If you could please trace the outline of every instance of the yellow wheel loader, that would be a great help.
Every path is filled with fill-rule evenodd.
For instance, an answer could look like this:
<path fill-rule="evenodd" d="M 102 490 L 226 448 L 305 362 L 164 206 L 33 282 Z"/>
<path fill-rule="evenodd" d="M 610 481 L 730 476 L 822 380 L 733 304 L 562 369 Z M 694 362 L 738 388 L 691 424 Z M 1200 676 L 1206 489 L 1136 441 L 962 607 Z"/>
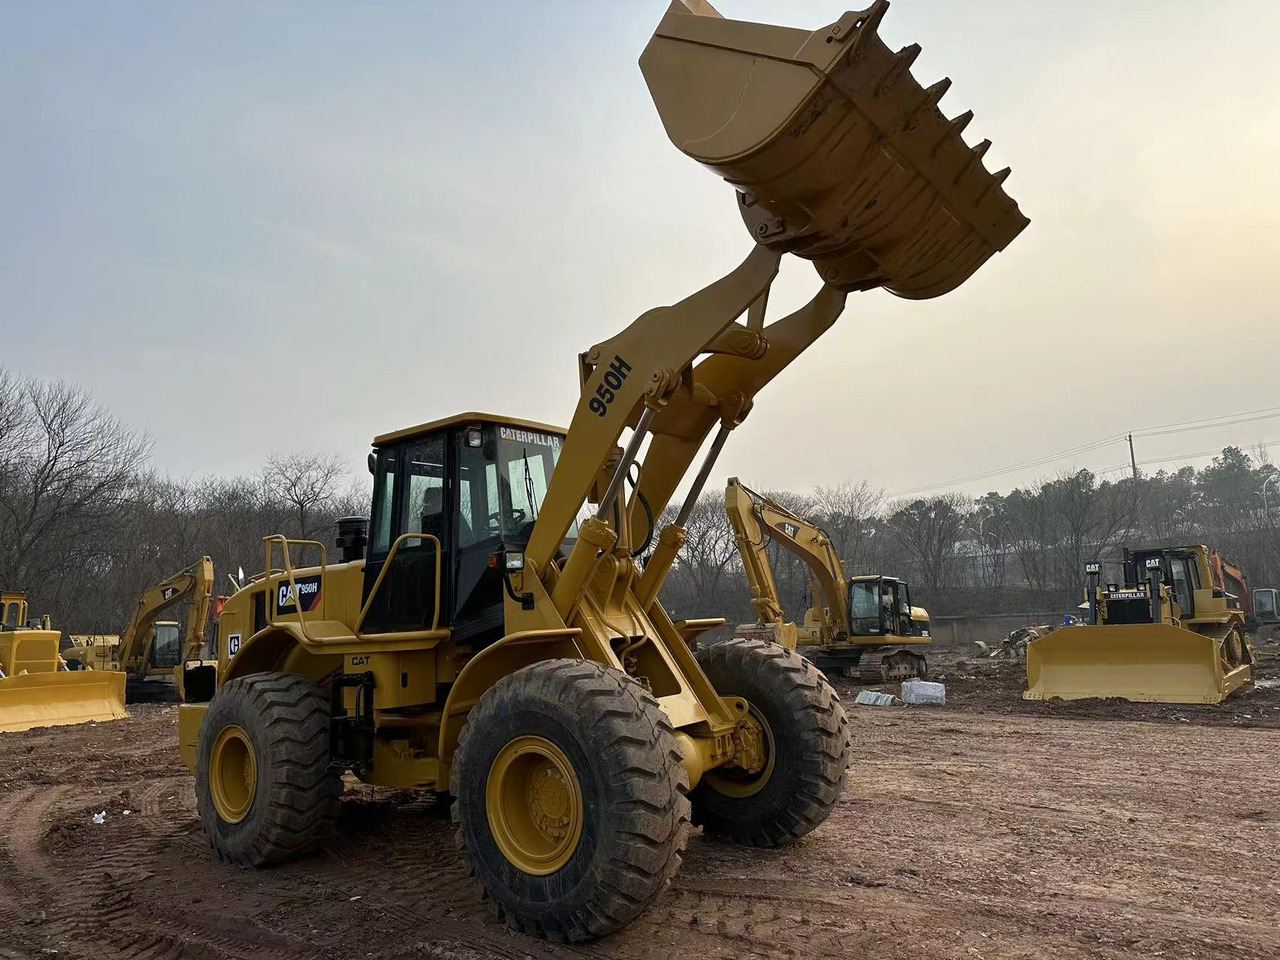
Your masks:
<path fill-rule="evenodd" d="M 47 616 L 34 623 L 29 622 L 25 593 L 0 593 L 0 731 L 19 731 L 38 727 L 117 719 L 125 717 L 125 674 L 109 671 L 70 671 L 59 653 L 60 632 L 52 629 Z"/>
<path fill-rule="evenodd" d="M 1245 613 L 1216 581 L 1208 550 L 1201 545 L 1156 548 L 1123 551 L 1123 582 L 1099 586 L 1102 564 L 1096 561 L 1086 564 L 1088 623 L 1064 627 L 1029 642 L 1026 647 L 1027 689 L 1023 698 L 1031 700 L 1117 697 L 1135 701 L 1199 704 L 1217 703 L 1253 681 L 1253 652 L 1244 628 Z"/>
<path fill-rule="evenodd" d="M 129 702 L 159 699 L 181 698 L 181 686 L 188 680 L 204 683 L 208 695 L 213 691 L 209 672 L 216 668 L 216 662 L 204 658 L 205 631 L 213 598 L 214 574 L 212 560 L 206 556 L 148 589 L 139 599 L 124 631 L 117 637 L 93 637 L 62 652 L 72 670 L 82 666 L 97 670 L 123 671 L 127 676 L 126 695 Z M 186 600 L 190 601 L 185 628 L 177 621 L 156 619 L 164 612 Z"/>
<path fill-rule="evenodd" d="M 737 625 L 736 635 L 768 640 L 800 651 L 821 669 L 872 684 L 927 677 L 927 662 L 923 654 L 903 647 L 929 644 L 929 617 L 923 608 L 911 606 L 908 583 L 898 578 L 880 575 L 845 576 L 842 562 L 825 531 L 771 498 L 752 490 L 733 477 L 726 484 L 725 505 L 758 617 L 757 623 Z M 813 604 L 807 611 L 802 625 L 786 621 L 766 547 L 768 539 L 800 559 L 810 571 Z"/>
<path fill-rule="evenodd" d="M 686 520 L 728 435 L 749 413 L 756 393 L 837 320 L 849 291 L 885 288 L 905 297 L 933 297 L 955 288 L 1023 229 L 1026 220 L 960 135 L 968 116 L 948 120 L 935 108 L 945 84 L 922 90 L 907 70 L 916 50 L 891 53 L 875 33 L 886 2 L 812 32 L 724 20 L 703 0 L 673 3 L 641 57 L 642 72 L 674 144 L 733 184 L 755 248 L 727 275 L 676 304 L 651 310 L 579 355 L 581 395 L 568 428 L 469 412 L 378 436 L 373 443 L 371 518 L 341 521 L 333 563 L 324 544 L 267 537 L 263 572 L 227 600 L 219 617 L 217 690 L 210 701 L 180 707 L 180 752 L 195 774 L 197 805 L 206 835 L 220 859 L 247 867 L 275 863 L 318 847 L 336 824 L 344 770 L 367 783 L 451 794 L 461 852 L 493 911 L 515 929 L 555 940 L 580 941 L 615 931 L 647 908 L 679 866 L 691 818 L 711 838 L 764 847 L 787 843 L 823 823 L 840 795 L 850 751 L 845 714 L 820 672 L 786 647 L 758 640 L 723 643 L 694 656 L 695 637 L 723 620 L 672 620 L 656 597 L 686 537 Z M 765 302 L 783 254 L 814 260 L 824 284 L 809 305 L 766 326 Z M 714 439 L 672 523 L 655 525 L 714 430 Z M 313 566 L 294 567 L 294 553 L 313 550 Z"/>

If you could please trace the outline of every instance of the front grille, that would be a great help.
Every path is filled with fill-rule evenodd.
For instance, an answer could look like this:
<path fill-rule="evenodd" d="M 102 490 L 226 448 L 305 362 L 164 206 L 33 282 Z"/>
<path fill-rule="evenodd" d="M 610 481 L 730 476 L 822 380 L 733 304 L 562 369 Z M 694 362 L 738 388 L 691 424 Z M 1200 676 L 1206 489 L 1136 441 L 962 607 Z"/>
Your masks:
<path fill-rule="evenodd" d="M 1107 601 L 1106 612 L 1106 622 L 1113 624 L 1128 624 L 1149 623 L 1153 621 L 1149 601 L 1145 599 L 1115 599 Z"/>

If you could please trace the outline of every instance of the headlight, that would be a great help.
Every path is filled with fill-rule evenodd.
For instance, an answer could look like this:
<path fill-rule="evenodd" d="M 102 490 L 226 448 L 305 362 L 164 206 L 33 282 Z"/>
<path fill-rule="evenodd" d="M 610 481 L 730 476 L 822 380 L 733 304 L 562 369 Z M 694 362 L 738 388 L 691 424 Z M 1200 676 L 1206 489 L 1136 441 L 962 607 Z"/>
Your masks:
<path fill-rule="evenodd" d="M 506 552 L 504 556 L 504 563 L 505 571 L 509 573 L 518 573 L 523 571 L 525 564 L 525 556 L 523 552 Z"/>

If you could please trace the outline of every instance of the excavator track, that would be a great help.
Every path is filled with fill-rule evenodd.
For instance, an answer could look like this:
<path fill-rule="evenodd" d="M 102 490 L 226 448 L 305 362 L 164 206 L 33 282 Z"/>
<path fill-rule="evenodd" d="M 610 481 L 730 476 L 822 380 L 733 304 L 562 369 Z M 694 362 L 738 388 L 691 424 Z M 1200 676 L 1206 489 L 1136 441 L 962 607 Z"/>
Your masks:
<path fill-rule="evenodd" d="M 896 650 L 877 657 L 861 655 L 849 656 L 817 654 L 810 659 L 824 673 L 843 677 L 864 685 L 880 685 L 914 679 L 926 679 L 928 671 L 925 656 L 908 650 Z M 873 655 L 874 650 L 865 652 Z"/>
<path fill-rule="evenodd" d="M 861 683 L 878 684 L 898 682 L 905 680 L 927 678 L 927 661 L 923 655 L 904 650 L 899 650 L 883 655 L 878 661 L 866 662 L 859 665 L 857 678 Z"/>

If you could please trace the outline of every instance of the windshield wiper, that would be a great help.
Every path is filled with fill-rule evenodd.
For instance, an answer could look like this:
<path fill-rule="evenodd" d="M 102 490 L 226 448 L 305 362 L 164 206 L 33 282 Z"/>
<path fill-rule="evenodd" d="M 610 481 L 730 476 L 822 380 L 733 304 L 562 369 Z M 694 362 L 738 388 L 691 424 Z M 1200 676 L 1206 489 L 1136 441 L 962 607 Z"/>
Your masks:
<path fill-rule="evenodd" d="M 522 447 L 522 453 L 524 472 L 525 491 L 528 503 L 532 509 L 533 516 L 528 519 L 535 519 L 540 511 L 540 505 L 537 503 L 535 489 L 531 474 L 527 452 L 527 447 Z"/>

